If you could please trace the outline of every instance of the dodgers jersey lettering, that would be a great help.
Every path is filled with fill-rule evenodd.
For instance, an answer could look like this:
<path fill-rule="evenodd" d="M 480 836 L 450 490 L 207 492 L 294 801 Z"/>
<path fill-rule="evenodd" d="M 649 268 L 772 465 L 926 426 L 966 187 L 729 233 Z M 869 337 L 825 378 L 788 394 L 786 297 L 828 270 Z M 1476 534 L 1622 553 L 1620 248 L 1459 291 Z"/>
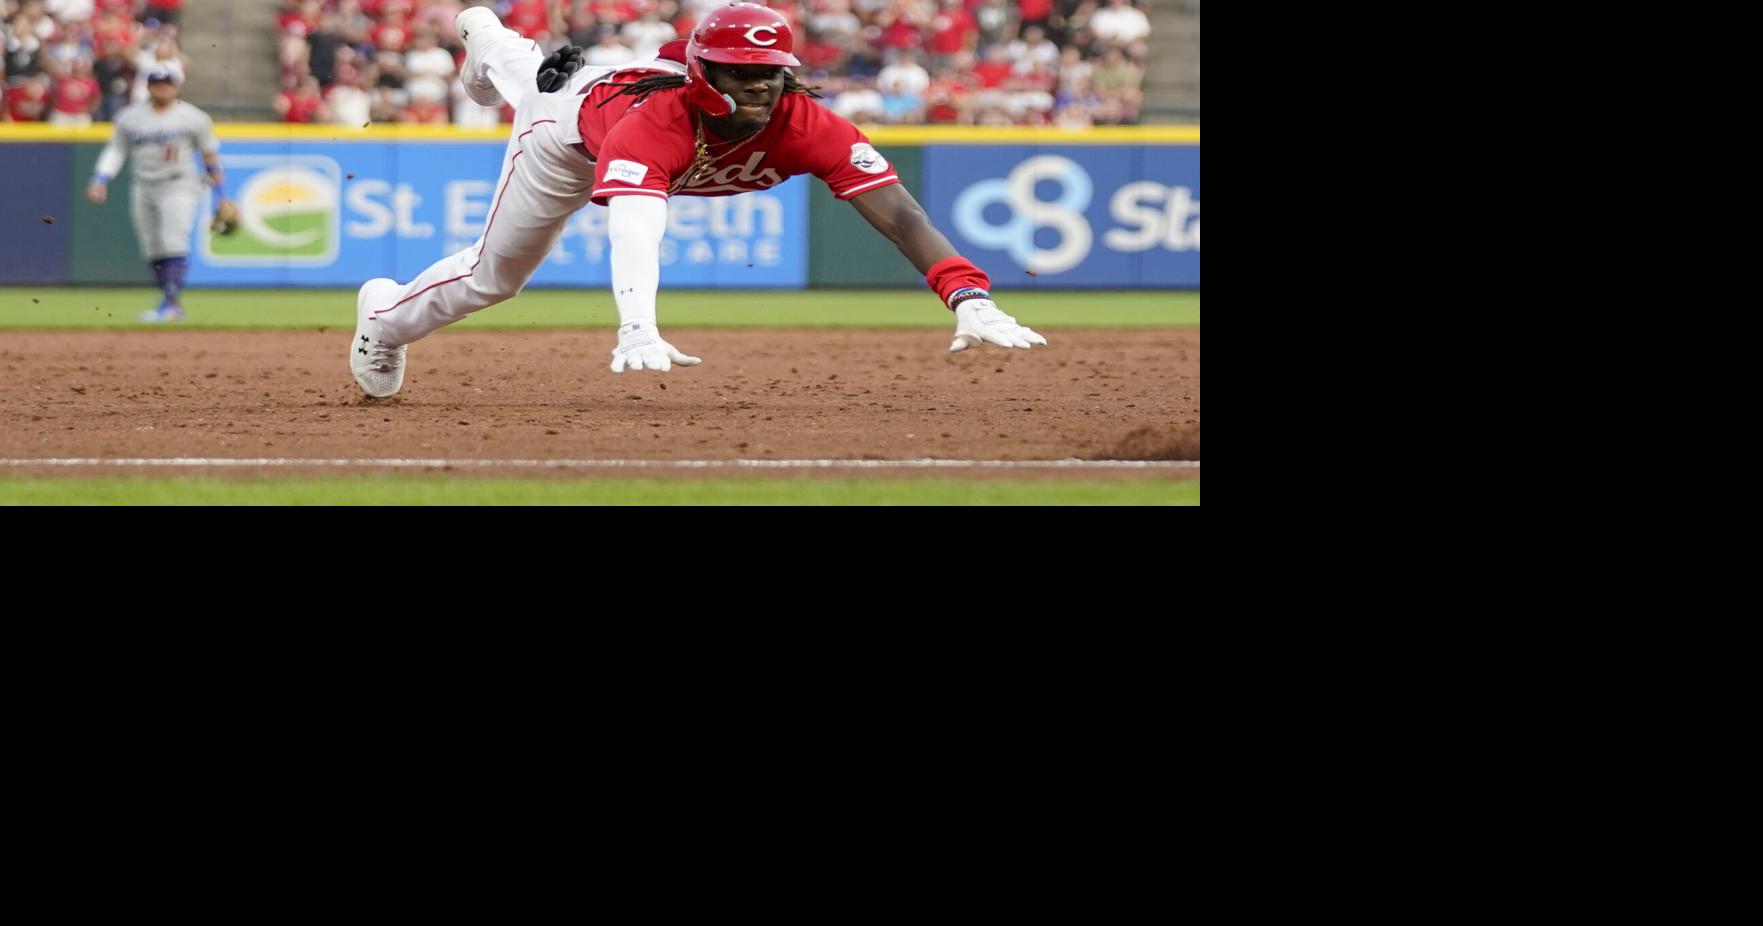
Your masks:
<path fill-rule="evenodd" d="M 197 177 L 194 151 L 214 153 L 220 150 L 212 119 L 199 108 L 180 100 L 163 112 L 154 109 L 149 102 L 126 107 L 116 116 L 113 137 L 100 162 L 101 171 L 112 176 L 120 168 L 123 155 L 132 156 L 133 177 L 139 182 L 158 182 Z"/>

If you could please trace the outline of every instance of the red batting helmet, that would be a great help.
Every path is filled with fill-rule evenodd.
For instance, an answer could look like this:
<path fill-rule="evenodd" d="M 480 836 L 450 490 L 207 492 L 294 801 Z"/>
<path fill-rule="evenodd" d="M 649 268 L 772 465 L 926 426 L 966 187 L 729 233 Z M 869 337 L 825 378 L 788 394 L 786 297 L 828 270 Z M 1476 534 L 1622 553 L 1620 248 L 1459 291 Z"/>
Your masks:
<path fill-rule="evenodd" d="M 693 103 L 713 116 L 724 117 L 733 114 L 735 107 L 733 100 L 713 87 L 703 69 L 702 61 L 740 65 L 800 66 L 801 62 L 793 55 L 793 35 L 787 19 L 772 9 L 755 3 L 734 2 L 711 11 L 693 30 L 686 49 L 688 93 Z"/>

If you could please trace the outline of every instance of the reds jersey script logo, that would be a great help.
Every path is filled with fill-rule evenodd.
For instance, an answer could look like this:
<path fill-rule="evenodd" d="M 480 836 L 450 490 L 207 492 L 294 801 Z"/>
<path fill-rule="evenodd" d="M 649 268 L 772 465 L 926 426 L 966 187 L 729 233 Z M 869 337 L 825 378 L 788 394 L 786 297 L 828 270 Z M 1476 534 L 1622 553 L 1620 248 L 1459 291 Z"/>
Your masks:
<path fill-rule="evenodd" d="M 862 172 L 869 174 L 879 174 L 889 170 L 889 164 L 881 154 L 873 147 L 865 142 L 852 145 L 850 163 Z"/>
<path fill-rule="evenodd" d="M 776 36 L 777 32 L 776 26 L 757 26 L 750 28 L 744 35 L 751 44 L 761 46 L 770 46 L 776 44 L 777 40 Z M 756 36 L 760 32 L 769 32 L 773 37 L 762 41 Z"/>
<path fill-rule="evenodd" d="M 768 188 L 782 182 L 783 178 L 772 168 L 757 170 L 767 152 L 759 151 L 752 153 L 744 164 L 727 166 L 688 185 L 685 192 L 697 194 L 728 191 L 741 192 Z"/>

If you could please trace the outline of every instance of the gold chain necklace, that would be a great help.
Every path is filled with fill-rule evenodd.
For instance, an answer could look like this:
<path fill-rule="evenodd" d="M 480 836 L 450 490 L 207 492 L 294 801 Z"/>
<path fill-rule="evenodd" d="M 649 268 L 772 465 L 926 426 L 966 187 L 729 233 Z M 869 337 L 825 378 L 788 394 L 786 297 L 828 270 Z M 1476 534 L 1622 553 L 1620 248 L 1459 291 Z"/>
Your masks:
<path fill-rule="evenodd" d="M 702 123 L 702 116 L 695 117 L 696 129 L 695 151 L 693 163 L 670 185 L 669 194 L 675 194 L 689 186 L 696 184 L 714 172 L 724 158 L 734 153 L 763 133 L 764 128 L 739 141 L 732 147 L 712 157 Z"/>

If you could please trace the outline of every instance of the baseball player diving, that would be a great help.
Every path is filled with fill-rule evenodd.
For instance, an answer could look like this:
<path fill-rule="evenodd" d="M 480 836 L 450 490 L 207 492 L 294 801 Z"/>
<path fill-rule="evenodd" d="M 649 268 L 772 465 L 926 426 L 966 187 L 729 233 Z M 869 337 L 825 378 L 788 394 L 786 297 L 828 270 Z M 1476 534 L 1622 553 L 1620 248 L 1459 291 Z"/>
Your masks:
<path fill-rule="evenodd" d="M 723 196 L 773 187 L 798 174 L 815 174 L 900 248 L 956 317 L 954 352 L 983 343 L 1024 350 L 1047 340 L 1001 311 L 988 295 L 988 276 L 959 255 L 902 185 L 892 167 L 853 124 L 818 104 L 787 68 L 799 65 L 788 20 L 765 6 L 740 1 L 712 10 L 685 41 L 664 46 L 655 58 L 612 68 L 583 68 L 580 49 L 565 48 L 547 57 L 483 6 L 465 9 L 455 20 L 467 53 L 461 77 L 468 95 L 480 105 L 513 104 L 515 120 L 483 235 L 474 245 L 438 262 L 407 284 L 383 278 L 368 281 L 358 292 L 358 325 L 349 351 L 353 375 L 368 396 L 392 396 L 403 385 L 407 345 L 469 314 L 517 295 L 550 253 L 574 213 L 589 203 L 607 206 L 612 286 L 620 319 L 611 372 L 671 369 L 701 363 L 664 340 L 655 322 L 661 247 L 670 196 Z"/>
<path fill-rule="evenodd" d="M 148 102 L 127 106 L 117 114 L 111 139 L 99 157 L 87 195 L 92 204 L 106 203 L 108 185 L 132 154 L 131 216 L 143 258 L 150 264 L 163 296 L 158 306 L 139 315 L 141 322 L 177 322 L 186 317 L 180 301 L 189 270 L 188 254 L 196 214 L 204 192 L 192 154 L 199 149 L 208 179 L 219 204 L 211 227 L 216 233 L 229 234 L 238 227 L 237 207 L 224 196 L 224 180 L 213 122 L 201 109 L 178 99 L 179 79 L 174 71 L 160 70 L 148 74 Z"/>

